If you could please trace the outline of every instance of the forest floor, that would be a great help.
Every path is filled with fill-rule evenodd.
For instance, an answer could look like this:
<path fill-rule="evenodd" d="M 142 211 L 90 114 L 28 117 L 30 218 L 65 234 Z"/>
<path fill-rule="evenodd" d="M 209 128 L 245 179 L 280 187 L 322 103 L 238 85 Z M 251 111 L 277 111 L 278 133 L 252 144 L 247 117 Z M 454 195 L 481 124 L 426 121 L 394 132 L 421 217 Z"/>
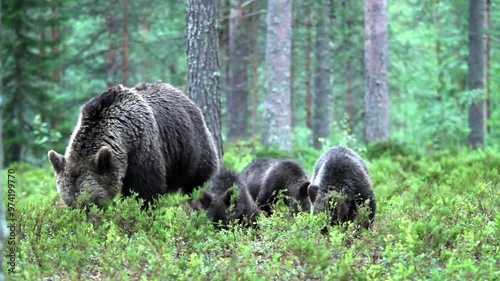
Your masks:
<path fill-rule="evenodd" d="M 13 233 L 8 240 L 15 247 L 5 246 L 5 270 L 13 269 L 14 273 L 7 273 L 8 280 L 500 280 L 500 152 L 448 151 L 423 155 L 408 153 L 366 153 L 377 199 L 377 213 L 373 229 L 356 238 L 352 227 L 329 227 L 327 235 L 320 233 L 326 222 L 323 215 L 301 214 L 293 217 L 282 203 L 272 216 L 263 216 L 258 219 L 259 228 L 246 228 L 234 226 L 227 230 L 215 231 L 203 212 L 195 212 L 189 207 L 189 197 L 177 194 L 161 197 L 154 211 L 140 212 L 140 202 L 131 198 L 121 199 L 112 207 L 105 210 L 91 209 L 88 213 L 54 206 L 60 199 L 50 167 L 37 168 L 26 165 L 13 165 L 3 172 L 6 178 L 9 170 L 15 177 L 15 197 L 10 197 L 15 207 L 7 211 L 15 216 Z M 258 153 L 238 147 L 229 147 L 226 153 L 226 165 L 239 171 L 255 157 L 284 155 L 263 151 Z M 320 153 L 308 150 L 293 152 L 309 172 Z M 7 186 L 4 190 L 5 202 L 9 199 Z"/>

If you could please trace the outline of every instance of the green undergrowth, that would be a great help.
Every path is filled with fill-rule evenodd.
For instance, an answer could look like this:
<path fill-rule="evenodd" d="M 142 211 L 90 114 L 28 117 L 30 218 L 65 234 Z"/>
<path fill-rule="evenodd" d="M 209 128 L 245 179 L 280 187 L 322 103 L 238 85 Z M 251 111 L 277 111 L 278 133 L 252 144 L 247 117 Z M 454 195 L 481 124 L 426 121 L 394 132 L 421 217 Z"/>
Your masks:
<path fill-rule="evenodd" d="M 244 228 L 236 225 L 216 232 L 203 212 L 194 212 L 189 206 L 189 196 L 177 194 L 161 197 L 154 210 L 140 211 L 140 202 L 132 198 L 118 199 L 115 205 L 103 210 L 95 208 L 83 211 L 55 207 L 54 203 L 59 200 L 51 168 L 35 168 L 25 165 L 16 165 L 9 168 L 16 169 L 16 259 L 15 274 L 8 274 L 8 280 L 498 280 L 500 273 L 500 153 L 471 151 L 437 152 L 425 155 L 404 150 L 400 153 L 397 146 L 388 152 L 372 151 L 386 148 L 369 148 L 362 155 L 366 156 L 372 176 L 378 205 L 374 228 L 355 238 L 354 227 L 332 227 L 323 235 L 321 231 L 325 224 L 325 215 L 301 214 L 293 217 L 284 205 L 278 205 L 273 216 L 263 216 L 258 219 L 258 227 Z M 255 149 L 249 144 L 233 144 L 226 147 L 225 164 L 239 172 L 255 157 L 281 157 L 298 159 L 310 173 L 317 158 L 322 153 L 309 148 L 299 149 L 288 154 L 274 150 Z"/>

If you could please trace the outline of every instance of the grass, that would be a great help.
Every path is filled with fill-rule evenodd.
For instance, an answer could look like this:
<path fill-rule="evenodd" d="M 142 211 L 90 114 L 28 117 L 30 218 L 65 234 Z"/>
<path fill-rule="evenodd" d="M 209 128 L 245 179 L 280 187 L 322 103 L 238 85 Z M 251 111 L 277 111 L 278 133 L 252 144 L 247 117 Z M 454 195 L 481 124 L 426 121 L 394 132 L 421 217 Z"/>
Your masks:
<path fill-rule="evenodd" d="M 16 171 L 16 261 L 15 274 L 8 274 L 8 280 L 499 280 L 500 273 L 500 153 L 490 152 L 455 151 L 451 153 L 436 153 L 423 156 L 407 152 L 399 154 L 395 152 L 378 154 L 369 150 L 369 165 L 377 198 L 377 214 L 373 230 L 364 232 L 361 238 L 355 238 L 352 230 L 339 227 L 329 228 L 327 235 L 321 233 L 326 217 L 307 214 L 292 216 L 284 205 L 280 205 L 272 216 L 258 218 L 259 228 L 243 228 L 236 225 L 227 230 L 215 231 L 204 213 L 191 210 L 188 203 L 188 197 L 177 194 L 162 197 L 153 211 L 139 212 L 141 203 L 131 198 L 121 199 L 115 205 L 104 210 L 93 208 L 87 213 L 81 211 L 55 207 L 54 203 L 59 199 L 50 167 L 36 168 L 25 165 L 12 166 Z M 281 156 L 273 151 L 252 151 L 238 145 L 225 154 L 226 165 L 239 171 L 254 158 L 249 155 L 267 156 Z M 310 172 L 319 153 L 308 149 L 293 153 Z"/>

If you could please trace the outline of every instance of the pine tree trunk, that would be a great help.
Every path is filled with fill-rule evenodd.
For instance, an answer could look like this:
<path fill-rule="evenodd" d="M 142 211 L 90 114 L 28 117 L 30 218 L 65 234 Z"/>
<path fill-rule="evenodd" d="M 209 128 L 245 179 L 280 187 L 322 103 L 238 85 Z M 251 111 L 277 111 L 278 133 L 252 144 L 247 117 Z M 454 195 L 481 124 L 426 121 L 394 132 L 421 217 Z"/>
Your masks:
<path fill-rule="evenodd" d="M 291 65 L 290 76 L 290 106 L 291 118 L 290 116 L 291 122 L 291 129 L 292 133 L 293 133 L 295 126 L 295 106 L 294 102 L 295 86 L 295 77 L 296 65 L 294 62 L 295 57 L 294 54 L 296 46 L 294 40 L 292 40 L 291 45 L 291 61 L 292 61 Z M 292 21 L 292 29 L 294 24 Z"/>
<path fill-rule="evenodd" d="M 213 136 L 221 162 L 223 158 L 223 147 L 221 133 L 221 104 L 219 88 L 219 79 L 220 75 L 218 53 L 217 23 L 218 13 L 218 0 L 189 0 L 187 12 L 187 35 L 188 91 L 188 95 L 201 109 L 208 127 Z"/>
<path fill-rule="evenodd" d="M 468 82 L 469 90 L 484 90 L 484 47 L 483 34 L 484 12 L 484 0 L 469 0 L 469 35 Z M 474 101 L 469 108 L 469 125 L 470 131 L 469 140 L 469 144 L 473 149 L 481 148 L 485 148 L 486 111 L 486 102 L 483 98 L 482 100 Z"/>
<path fill-rule="evenodd" d="M 369 143 L 388 140 L 390 136 L 390 109 L 388 87 L 388 43 L 387 0 L 365 0 L 365 73 L 366 77 L 365 104 L 366 109 L 365 124 L 365 141 Z"/>
<path fill-rule="evenodd" d="M 53 41 L 57 41 L 60 39 L 60 35 L 58 23 L 59 15 L 56 9 L 57 8 L 52 8 L 51 11 L 52 15 L 55 20 L 51 28 L 51 32 L 52 38 Z M 54 69 L 52 72 L 52 78 L 57 84 L 60 80 L 60 69 Z M 59 42 L 52 47 L 52 55 L 56 57 L 59 53 Z"/>
<path fill-rule="evenodd" d="M 105 20 L 109 38 L 109 50 L 105 53 L 106 68 L 107 84 L 109 88 L 117 84 L 115 80 L 117 76 L 118 70 L 116 55 L 116 49 L 117 45 L 116 45 L 114 36 L 117 31 L 117 26 L 116 19 L 113 12 L 108 12 Z M 113 2 L 109 4 L 112 6 L 111 10 L 115 12 L 116 4 L 113 0 Z"/>
<path fill-rule="evenodd" d="M 247 37 L 247 31 L 246 9 L 240 6 L 243 1 L 239 0 L 230 0 L 229 38 L 228 62 L 227 97 L 227 114 L 228 140 L 232 141 L 244 139 L 248 138 L 248 77 L 247 70 L 249 59 L 249 51 Z"/>
<path fill-rule="evenodd" d="M 218 14 L 219 19 L 218 38 L 219 49 L 220 75 L 223 79 L 220 83 L 221 83 L 221 96 L 227 97 L 228 94 L 227 89 L 228 91 L 229 67 L 229 31 L 230 9 L 231 11 L 230 2 L 232 0 L 219 0 L 218 8 L 219 16 Z M 228 115 L 227 109 L 224 114 L 220 116 L 227 121 Z M 227 132 L 228 126 L 226 126 L 226 136 Z M 226 100 L 226 106 L 227 104 L 227 98 Z"/>
<path fill-rule="evenodd" d="M 490 77 L 491 61 L 491 36 L 489 31 L 491 27 L 491 0 L 486 0 L 486 9 L 485 22 L 485 26 L 488 31 L 486 34 L 485 43 L 485 57 L 486 61 L 485 66 L 485 76 L 486 108 L 487 112 L 486 121 L 490 120 L 491 116 L 491 109 L 490 105 L 491 99 Z M 488 133 L 492 130 L 489 125 L 487 125 L 487 131 Z"/>
<path fill-rule="evenodd" d="M 353 84 L 353 80 L 356 75 L 354 75 L 353 58 L 357 55 L 351 52 L 348 57 L 345 73 L 346 77 L 346 104 L 347 122 L 347 126 L 349 133 L 354 134 L 354 107 Z M 347 37 L 346 45 L 349 47 L 354 45 L 353 41 L 351 37 L 354 29 L 355 21 L 352 17 L 352 13 L 348 13 L 353 10 L 353 6 L 351 0 L 343 1 L 342 5 L 343 13 L 346 13 L 348 15 L 345 19 L 345 26 L 349 32 L 345 36 Z M 338 112 L 338 109 L 335 105 L 334 112 Z"/>
<path fill-rule="evenodd" d="M 265 146 L 276 146 L 281 149 L 287 151 L 292 151 L 291 106 L 291 99 L 290 95 L 291 89 L 291 50 L 292 28 L 292 0 L 273 0 L 268 2 L 266 50 L 266 72 L 265 93 L 262 133 L 262 141 Z"/>
<path fill-rule="evenodd" d="M 253 80 L 252 85 L 252 107 L 251 111 L 252 117 L 252 133 L 254 137 L 258 135 L 258 121 L 259 89 L 259 75 L 258 71 L 259 65 L 259 48 L 258 23 L 260 18 L 258 14 L 254 14 L 256 15 L 252 15 L 252 44 L 253 48 L 252 61 L 252 76 Z M 256 12 L 258 7 L 257 5 L 257 1 L 252 1 L 252 13 Z"/>
<path fill-rule="evenodd" d="M 346 108 L 347 114 L 347 126 L 350 133 L 352 133 L 354 129 L 353 124 L 354 113 L 353 106 L 353 74 L 352 57 L 349 57 L 348 60 L 346 68 L 346 72 L 347 88 L 346 90 L 347 94 Z"/>
<path fill-rule="evenodd" d="M 308 11 L 308 15 L 306 23 L 306 34 L 307 32 L 306 39 L 307 42 L 306 47 L 306 63 L 305 67 L 306 75 L 306 96 L 305 100 L 306 104 L 306 125 L 309 129 L 313 130 L 312 113 L 312 101 L 313 97 L 312 92 L 312 66 L 311 68 L 312 62 L 312 47 L 313 43 L 312 34 L 312 24 L 313 10 L 311 6 L 309 6 Z"/>
<path fill-rule="evenodd" d="M 122 83 L 124 86 L 128 86 L 129 67 L 128 63 L 129 43 L 129 36 L 127 28 L 128 8 L 128 0 L 122 0 L 122 14 L 123 12 L 122 19 L 122 45 L 123 43 L 122 50 Z"/>
<path fill-rule="evenodd" d="M 317 3 L 317 16 L 318 14 L 316 33 L 316 64 L 314 78 L 314 90 L 315 88 L 314 103 L 313 134 L 313 146 L 317 149 L 321 149 L 323 144 L 319 139 L 326 139 L 330 137 L 331 130 L 332 102 L 332 88 L 331 75 L 332 61 L 331 34 L 330 9 L 330 0 L 322 0 Z"/>
<path fill-rule="evenodd" d="M 148 81 L 147 82 L 151 81 L 151 71 L 149 62 L 145 61 L 144 60 L 141 64 L 141 66 L 144 76 L 144 81 Z M 147 18 L 144 18 L 141 25 L 141 31 L 148 35 L 148 37 L 151 32 L 151 20 Z M 171 74 L 173 70 L 174 73 L 176 69 L 172 69 Z"/>

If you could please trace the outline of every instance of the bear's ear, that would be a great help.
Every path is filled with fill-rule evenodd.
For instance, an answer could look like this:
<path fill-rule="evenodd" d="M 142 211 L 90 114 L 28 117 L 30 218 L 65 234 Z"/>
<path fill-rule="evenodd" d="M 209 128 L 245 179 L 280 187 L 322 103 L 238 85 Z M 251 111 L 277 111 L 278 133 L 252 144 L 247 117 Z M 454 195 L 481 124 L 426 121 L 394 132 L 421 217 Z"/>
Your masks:
<path fill-rule="evenodd" d="M 48 153 L 48 157 L 50 162 L 52 163 L 53 168 L 57 174 L 64 170 L 65 162 L 64 156 L 59 154 L 56 152 L 52 150 L 51 149 Z"/>
<path fill-rule="evenodd" d="M 312 203 L 314 203 L 318 193 L 319 187 L 316 185 L 310 185 L 307 190 L 309 196 Z"/>
<path fill-rule="evenodd" d="M 308 181 L 304 182 L 303 182 L 299 188 L 299 197 L 302 198 L 306 198 L 308 195 L 308 188 L 310 184 L 310 182 Z"/>
<path fill-rule="evenodd" d="M 104 146 L 99 149 L 99 150 L 96 155 L 96 162 L 97 172 L 99 173 L 103 173 L 108 172 L 111 170 L 112 166 L 112 153 L 111 151 L 108 147 Z"/>
<path fill-rule="evenodd" d="M 231 203 L 231 198 L 233 194 L 233 188 L 229 188 L 224 194 L 222 199 L 225 204 L 225 205 L 229 207 Z"/>
<path fill-rule="evenodd" d="M 201 203 L 201 207 L 204 209 L 208 209 L 209 206 L 212 201 L 212 195 L 209 193 L 205 191 L 204 191 L 201 197 L 199 202 Z"/>

